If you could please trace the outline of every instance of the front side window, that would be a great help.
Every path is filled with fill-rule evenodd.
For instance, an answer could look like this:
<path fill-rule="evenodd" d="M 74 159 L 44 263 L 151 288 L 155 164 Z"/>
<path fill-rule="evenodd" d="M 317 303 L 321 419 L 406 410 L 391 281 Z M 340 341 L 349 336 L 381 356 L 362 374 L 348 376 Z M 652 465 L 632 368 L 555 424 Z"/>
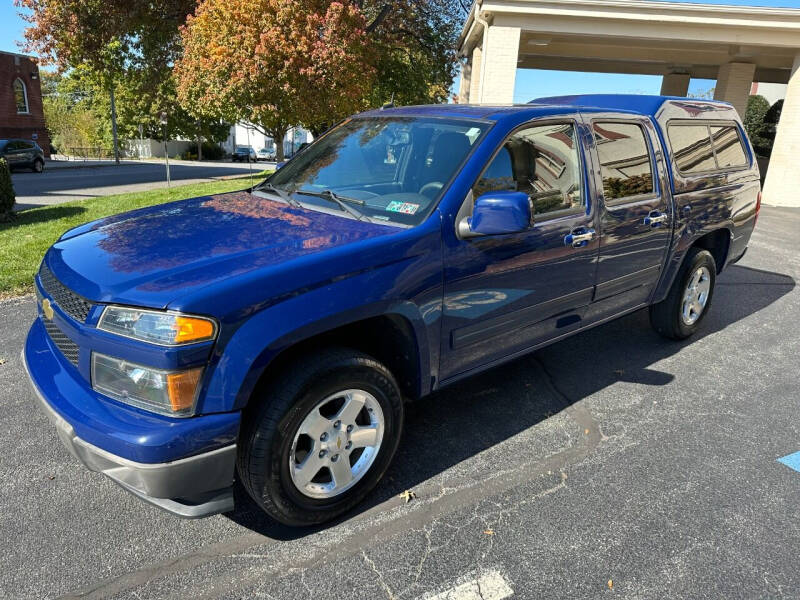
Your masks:
<path fill-rule="evenodd" d="M 269 185 L 289 193 L 306 207 L 348 212 L 329 196 L 331 192 L 350 207 L 374 221 L 411 225 L 419 224 L 435 206 L 440 195 L 463 163 L 489 124 L 483 121 L 445 118 L 389 117 L 359 117 L 347 120 L 317 140 L 270 178 Z"/>
<path fill-rule="evenodd" d="M 604 197 L 607 202 L 642 195 L 650 195 L 654 193 L 654 185 L 651 155 L 642 126 L 634 123 L 616 122 L 594 122 L 593 128 L 603 184 Z"/>
<path fill-rule="evenodd" d="M 529 197 L 534 218 L 540 220 L 566 212 L 580 212 L 585 208 L 581 191 L 581 163 L 575 127 L 573 123 L 555 123 L 534 126 L 517 131 L 509 137 L 473 187 L 473 197 L 476 198 L 486 192 L 504 190 L 525 192 Z"/>
<path fill-rule="evenodd" d="M 20 79 L 16 79 L 13 84 L 13 89 L 17 113 L 29 113 L 28 104 L 27 93 L 25 85 Z"/>

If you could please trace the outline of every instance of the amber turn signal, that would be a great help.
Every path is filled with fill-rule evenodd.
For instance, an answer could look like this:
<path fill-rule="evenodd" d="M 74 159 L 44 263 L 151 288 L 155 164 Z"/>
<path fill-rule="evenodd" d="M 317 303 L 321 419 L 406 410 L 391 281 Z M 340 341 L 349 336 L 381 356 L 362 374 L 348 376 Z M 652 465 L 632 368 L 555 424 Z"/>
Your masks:
<path fill-rule="evenodd" d="M 195 399 L 197 388 L 203 371 L 202 367 L 190 370 L 167 374 L 167 385 L 168 395 L 171 407 L 174 412 L 184 412 L 192 408 Z"/>
<path fill-rule="evenodd" d="M 204 319 L 182 316 L 177 316 L 173 326 L 175 332 L 174 343 L 185 343 L 197 340 L 197 341 L 211 339 L 215 334 L 213 322 Z"/>

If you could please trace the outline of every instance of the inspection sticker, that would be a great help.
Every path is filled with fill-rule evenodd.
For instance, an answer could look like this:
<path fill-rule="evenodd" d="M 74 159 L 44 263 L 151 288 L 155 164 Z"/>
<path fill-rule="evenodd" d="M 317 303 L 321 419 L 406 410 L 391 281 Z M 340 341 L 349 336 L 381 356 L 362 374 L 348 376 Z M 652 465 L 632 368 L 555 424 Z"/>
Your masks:
<path fill-rule="evenodd" d="M 412 215 L 415 214 L 419 207 L 418 204 L 411 203 L 407 203 L 396 201 L 391 201 L 386 207 L 386 211 Z"/>

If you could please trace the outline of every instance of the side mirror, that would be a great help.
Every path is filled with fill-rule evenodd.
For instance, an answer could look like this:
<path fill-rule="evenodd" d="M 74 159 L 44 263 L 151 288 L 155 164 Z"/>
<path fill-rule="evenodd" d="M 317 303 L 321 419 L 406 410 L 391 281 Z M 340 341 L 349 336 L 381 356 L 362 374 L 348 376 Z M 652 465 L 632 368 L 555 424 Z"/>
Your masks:
<path fill-rule="evenodd" d="M 459 234 L 463 237 L 473 237 L 477 235 L 486 235 L 516 233 L 524 231 L 530 227 L 531 215 L 528 195 L 522 192 L 510 191 L 493 191 L 479 196 L 475 202 L 472 216 L 464 219 L 459 225 Z"/>
<path fill-rule="evenodd" d="M 275 171 L 283 167 L 286 163 L 286 161 L 283 161 L 276 163 Z"/>

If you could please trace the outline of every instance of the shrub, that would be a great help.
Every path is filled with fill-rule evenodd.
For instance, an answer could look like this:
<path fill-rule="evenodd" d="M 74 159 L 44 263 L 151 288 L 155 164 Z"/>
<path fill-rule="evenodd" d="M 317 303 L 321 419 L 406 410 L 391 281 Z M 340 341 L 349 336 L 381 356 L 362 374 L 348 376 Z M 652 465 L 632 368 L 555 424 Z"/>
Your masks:
<path fill-rule="evenodd" d="M 219 145 L 208 142 L 203 142 L 202 147 L 202 153 L 203 159 L 214 160 L 222 159 L 224 155 L 224 151 Z"/>
<path fill-rule="evenodd" d="M 15 202 L 15 195 L 9 167 L 5 159 L 0 158 L 0 221 L 7 221 L 11 219 L 13 209 Z"/>

